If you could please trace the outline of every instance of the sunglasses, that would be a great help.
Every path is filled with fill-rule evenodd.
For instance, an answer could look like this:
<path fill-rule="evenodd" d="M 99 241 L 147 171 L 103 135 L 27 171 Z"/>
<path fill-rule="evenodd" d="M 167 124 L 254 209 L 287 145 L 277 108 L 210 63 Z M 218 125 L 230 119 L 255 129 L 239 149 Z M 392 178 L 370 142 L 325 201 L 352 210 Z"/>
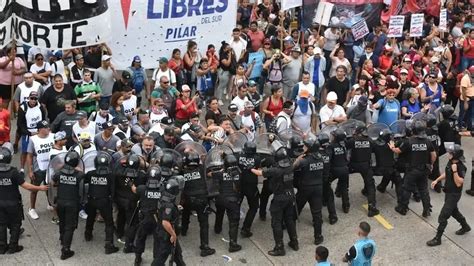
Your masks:
<path fill-rule="evenodd" d="M 43 61 L 45 59 L 43 58 L 38 58 L 35 60 L 39 61 Z"/>
<path fill-rule="evenodd" d="M 36 97 L 31 97 L 28 99 L 33 100 L 38 100 L 38 98 Z"/>
<path fill-rule="evenodd" d="M 167 84 L 170 82 L 168 81 L 164 81 L 161 83 Z"/>

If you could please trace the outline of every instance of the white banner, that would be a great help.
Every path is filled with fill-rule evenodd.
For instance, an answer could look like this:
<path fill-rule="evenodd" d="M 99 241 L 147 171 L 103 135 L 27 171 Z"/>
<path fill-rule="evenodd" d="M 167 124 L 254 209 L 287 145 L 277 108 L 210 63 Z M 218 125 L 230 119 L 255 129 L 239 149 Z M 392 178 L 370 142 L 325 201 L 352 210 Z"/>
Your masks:
<path fill-rule="evenodd" d="M 418 37 L 422 36 L 423 32 L 423 30 L 424 14 L 422 13 L 418 14 L 413 14 L 411 15 L 410 30 L 410 37 Z"/>
<path fill-rule="evenodd" d="M 390 18 L 388 32 L 387 37 L 401 37 L 403 36 L 404 16 L 391 16 Z"/>
<path fill-rule="evenodd" d="M 283 10 L 287 10 L 293 8 L 302 6 L 302 0 L 281 0 L 281 9 Z"/>
<path fill-rule="evenodd" d="M 13 9 L 11 4 L 13 3 L 2 0 L 0 0 L 0 49 L 4 47 L 6 45 L 11 41 L 11 18 Z"/>
<path fill-rule="evenodd" d="M 334 6 L 334 4 L 326 2 L 319 2 L 315 17 L 313 19 L 313 23 L 322 24 L 320 25 L 328 26 L 331 18 L 331 14 Z"/>
<path fill-rule="evenodd" d="M 11 23 L 12 35 L 1 35 L 4 31 L 6 23 L 2 23 L 0 14 L 0 43 L 6 44 L 13 38 L 26 45 L 50 49 L 64 49 L 94 45 L 108 41 L 111 34 L 110 20 L 108 8 L 107 0 L 84 1 L 71 1 L 67 0 L 47 1 L 17 0 L 13 2 L 12 0 L 0 0 L 0 10 L 3 12 L 6 3 L 10 3 L 14 11 L 9 18 L 7 23 Z"/>
<path fill-rule="evenodd" d="M 369 34 L 369 30 L 366 22 L 365 19 L 363 19 L 353 25 L 351 29 L 352 33 L 353 36 L 355 40 L 358 40 Z"/>
<path fill-rule="evenodd" d="M 445 32 L 447 31 L 447 9 L 441 9 L 440 11 L 440 15 L 439 30 Z"/>
<path fill-rule="evenodd" d="M 197 42 L 200 53 L 204 56 L 209 44 L 214 44 L 218 50 L 222 41 L 230 42 L 232 31 L 236 24 L 237 6 L 234 1 L 226 0 L 202 1 L 180 1 L 162 0 L 132 1 L 128 0 L 120 1 L 109 1 L 112 15 L 112 24 L 113 40 L 108 43 L 113 52 L 112 61 L 118 69 L 124 69 L 130 65 L 134 56 L 139 55 L 142 61 L 142 66 L 146 68 L 156 68 L 161 57 L 170 58 L 174 48 L 181 48 L 181 56 L 185 54 L 188 41 L 193 40 Z"/>

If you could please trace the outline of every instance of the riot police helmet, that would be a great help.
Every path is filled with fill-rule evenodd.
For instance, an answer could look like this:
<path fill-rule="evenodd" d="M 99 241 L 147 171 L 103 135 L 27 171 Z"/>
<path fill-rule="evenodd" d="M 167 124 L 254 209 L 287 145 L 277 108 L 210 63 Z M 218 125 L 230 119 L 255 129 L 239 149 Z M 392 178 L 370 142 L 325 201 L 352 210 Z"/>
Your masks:
<path fill-rule="evenodd" d="M 160 167 L 157 166 L 153 166 L 149 168 L 147 172 L 147 177 L 148 177 L 146 185 L 147 187 L 153 189 L 157 189 L 160 187 L 161 183 L 161 171 Z"/>
<path fill-rule="evenodd" d="M 340 142 L 345 140 L 347 135 L 346 136 L 346 132 L 343 129 L 339 128 L 331 132 L 332 136 L 333 135 L 335 143 L 336 142 Z"/>
<path fill-rule="evenodd" d="M 440 111 L 443 117 L 443 119 L 448 119 L 453 115 L 455 110 L 454 110 L 453 106 L 449 105 L 446 105 L 446 104 L 441 107 Z"/>
<path fill-rule="evenodd" d="M 357 123 L 355 128 L 354 133 L 356 135 L 362 135 L 366 136 L 367 134 L 367 129 L 366 125 L 362 122 L 361 123 Z"/>
<path fill-rule="evenodd" d="M 257 149 L 257 146 L 255 142 L 251 141 L 247 141 L 244 145 L 244 152 L 247 154 L 255 154 Z"/>
<path fill-rule="evenodd" d="M 189 152 L 185 154 L 185 156 L 184 161 L 186 166 L 199 166 L 200 162 L 200 158 L 198 153 L 194 152 Z"/>
<path fill-rule="evenodd" d="M 99 152 L 95 158 L 94 159 L 94 165 L 96 169 L 96 171 L 100 174 L 108 174 L 109 172 L 109 168 L 111 161 L 111 156 L 104 152 Z"/>
<path fill-rule="evenodd" d="M 464 152 L 460 144 L 454 144 L 453 146 L 448 149 L 448 153 L 449 153 L 452 155 L 452 159 L 456 160 L 465 161 Z"/>
<path fill-rule="evenodd" d="M 426 123 L 418 120 L 413 123 L 412 130 L 414 135 L 423 135 L 425 133 L 426 127 Z"/>
<path fill-rule="evenodd" d="M 130 154 L 132 155 L 128 156 L 126 163 L 126 167 L 130 169 L 138 170 L 140 165 L 140 160 L 139 156 L 135 154 Z"/>
<path fill-rule="evenodd" d="M 12 154 L 10 150 L 4 147 L 0 147 L 0 163 L 3 164 L 7 164 L 11 163 L 12 158 Z"/>
<path fill-rule="evenodd" d="M 426 118 L 426 126 L 427 128 L 431 128 L 435 127 L 436 123 L 437 125 L 437 120 L 435 116 L 432 114 L 428 114 Z"/>
<path fill-rule="evenodd" d="M 77 167 L 79 163 L 80 157 L 80 156 L 76 151 L 72 150 L 67 153 L 64 159 L 65 165 L 69 166 L 73 168 Z"/>
<path fill-rule="evenodd" d="M 328 134 L 324 133 L 320 133 L 318 136 L 318 141 L 321 146 L 327 146 L 329 144 L 330 140 L 330 138 Z"/>
<path fill-rule="evenodd" d="M 382 130 L 379 135 L 379 139 L 380 139 L 387 143 L 391 140 L 392 133 L 391 133 L 390 129 L 386 128 Z"/>
<path fill-rule="evenodd" d="M 280 167 L 288 167 L 291 165 L 288 154 L 287 150 L 283 147 L 280 147 L 275 153 L 275 159 Z"/>
<path fill-rule="evenodd" d="M 224 158 L 224 166 L 227 168 L 235 166 L 237 166 L 238 162 L 236 157 L 232 154 L 226 154 Z"/>
<path fill-rule="evenodd" d="M 167 153 L 164 153 L 160 160 L 160 166 L 163 168 L 169 168 L 169 169 L 173 168 L 174 164 L 174 159 L 172 155 Z"/>

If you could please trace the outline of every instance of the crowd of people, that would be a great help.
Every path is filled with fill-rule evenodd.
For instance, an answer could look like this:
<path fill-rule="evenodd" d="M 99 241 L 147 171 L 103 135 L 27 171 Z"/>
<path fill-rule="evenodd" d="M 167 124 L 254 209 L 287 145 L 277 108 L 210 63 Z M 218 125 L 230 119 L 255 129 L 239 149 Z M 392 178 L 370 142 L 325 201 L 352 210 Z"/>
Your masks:
<path fill-rule="evenodd" d="M 269 0 L 257 5 L 242 0 L 238 7 L 237 24 L 229 39 L 219 44 L 209 44 L 206 52 L 200 54 L 197 41 L 189 40 L 186 50 L 174 49 L 170 56 L 163 55 L 154 71 L 143 69 L 140 56 L 132 57 L 130 67 L 118 71 L 111 62 L 113 52 L 106 44 L 62 51 L 15 45 L 6 46 L 0 59 L 0 142 L 3 146 L 0 156 L 0 176 L 14 181 L 0 183 L 0 191 L 13 183 L 31 190 L 28 214 L 33 220 L 40 219 L 36 209 L 37 190 L 48 190 L 43 184 L 57 184 L 57 201 L 50 199 L 53 223 L 59 223 L 62 247 L 61 260 L 75 255 L 69 248 L 78 217 L 87 220 L 85 239 L 91 241 L 95 218 L 106 223 L 106 254 L 118 251 L 113 239 L 114 232 L 124 245 L 124 252 L 136 254 L 135 264 L 141 264 L 146 236 L 155 230 L 154 264 L 162 265 L 171 253 L 177 264 L 184 264 L 176 234 L 186 235 L 191 212 L 198 212 L 201 256 L 213 255 L 216 251 L 209 247 L 209 213 L 216 212 L 214 231 L 221 234 L 224 212 L 229 219 L 230 253 L 242 249 L 237 242 L 239 228 L 242 237 L 252 237 L 251 225 L 258 212 L 260 220 L 266 220 L 268 199 L 273 194 L 270 209 L 275 246 L 269 255 L 284 256 L 283 227 L 287 230 L 290 238 L 289 247 L 299 250 L 295 220 L 308 201 L 313 219 L 315 245 L 323 244 L 321 208 L 328 207 L 330 225 L 338 222 L 333 196 L 342 198 L 342 212 L 349 213 L 349 173 L 360 173 L 364 181 L 363 194 L 367 197 L 369 218 L 380 213 L 376 205 L 376 190 L 384 194 L 389 183 L 395 184 L 397 199 L 396 211 L 405 216 L 411 196 L 423 203 L 423 217 L 429 217 L 431 209 L 427 177 L 432 180 L 433 191 L 441 192 L 441 180 L 445 179 L 446 202 L 441 212 L 436 236 L 428 245 L 439 245 L 449 217 L 453 216 L 463 227 L 455 233 L 464 234 L 471 229 L 457 208 L 466 171 L 460 136 L 473 132 L 474 102 L 474 24 L 471 6 L 463 1 L 446 1 L 449 31 L 443 33 L 438 27 L 439 19 L 425 15 L 422 37 L 412 38 L 406 29 L 402 38 L 388 38 L 386 24 L 376 25 L 364 39 L 355 40 L 350 30 L 314 25 L 304 31 L 290 30 L 291 16 Z M 21 221 L 15 218 L 15 194 L 1 192 L 0 200 L 13 201 L 6 212 L 0 203 L 0 230 L 11 231 L 10 245 L 0 231 L 0 252 L 19 252 L 18 237 Z M 346 256 L 349 261 L 370 262 L 375 252 L 375 243 L 366 239 L 371 226 L 360 224 L 362 244 L 356 244 Z M 79 198 L 80 179 L 89 185 L 88 201 Z M 51 162 L 60 154 L 62 168 L 56 170 L 69 179 L 51 172 Z M 240 221 L 240 206 L 245 196 L 250 207 L 241 226 Z M 80 174 L 77 169 L 90 152 L 95 161 Z M 446 153 L 450 155 L 446 173 L 440 173 L 439 157 Z M 13 153 L 21 153 L 18 171 L 8 166 Z M 260 70 L 255 61 L 249 61 L 250 53 L 261 53 L 264 59 Z M 11 132 L 10 115 L 17 117 L 17 131 Z M 316 252 L 319 258 L 327 257 L 328 250 L 321 246 Z M 134 217 L 138 199 L 143 203 L 138 206 L 143 215 Z M 376 186 L 373 175 L 383 176 L 381 183 Z M 262 190 L 258 188 L 258 176 L 264 177 Z M 180 203 L 184 208 L 178 220 L 178 207 Z M 334 192 L 330 184 L 337 179 L 337 186 Z M 112 208 L 119 210 L 116 219 L 112 214 Z M 468 194 L 474 196 L 472 180 Z M 23 182 L 25 173 L 32 183 Z M 215 195 L 209 196 L 215 184 Z M 215 210 L 208 204 L 215 201 Z"/>

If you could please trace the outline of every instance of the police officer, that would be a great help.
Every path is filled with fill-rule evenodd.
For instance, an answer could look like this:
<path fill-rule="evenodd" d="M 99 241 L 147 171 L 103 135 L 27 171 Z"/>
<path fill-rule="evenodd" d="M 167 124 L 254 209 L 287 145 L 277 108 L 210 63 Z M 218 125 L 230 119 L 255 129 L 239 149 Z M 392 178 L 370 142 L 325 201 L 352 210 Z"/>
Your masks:
<path fill-rule="evenodd" d="M 114 193 L 114 181 L 110 171 L 111 156 L 104 152 L 99 152 L 94 160 L 95 170 L 90 171 L 86 174 L 84 182 L 89 184 L 88 199 L 86 206 L 87 219 L 86 223 L 85 238 L 86 241 L 91 241 L 93 237 L 92 233 L 97 211 L 98 209 L 105 224 L 105 254 L 111 254 L 116 252 L 120 249 L 114 245 L 113 235 L 114 231 L 114 223 L 113 219 L 112 208 Z"/>
<path fill-rule="evenodd" d="M 258 185 L 258 177 L 250 171 L 253 168 L 259 168 L 261 163 L 260 156 L 256 153 L 257 147 L 255 142 L 247 141 L 244 145 L 243 153 L 239 157 L 239 167 L 241 171 L 241 191 L 243 196 L 246 197 L 249 208 L 246 214 L 240 234 L 244 238 L 252 236 L 251 227 L 259 207 L 259 193 L 257 185 Z"/>
<path fill-rule="evenodd" d="M 203 257 L 211 255 L 215 253 L 215 249 L 209 248 L 209 224 L 208 220 L 209 216 L 208 207 L 208 195 L 207 186 L 204 173 L 204 169 L 200 162 L 201 161 L 198 153 L 191 151 L 185 153 L 184 167 L 182 171 L 185 182 L 183 193 L 183 205 L 181 235 L 186 236 L 188 229 L 190 220 L 191 212 L 196 210 L 200 231 L 200 247 L 201 253 L 199 254 Z"/>
<path fill-rule="evenodd" d="M 120 162 L 116 170 L 115 185 L 115 203 L 116 201 L 118 211 L 116 223 L 116 231 L 120 241 L 125 243 L 124 250 L 123 248 L 124 253 L 129 253 L 133 252 L 133 243 L 135 235 L 137 222 L 133 214 L 137 206 L 138 197 L 131 190 L 132 185 L 138 186 L 145 183 L 145 178 L 143 173 L 140 169 L 140 159 L 138 155 L 132 154 L 125 159 L 125 162 Z"/>
<path fill-rule="evenodd" d="M 271 204 L 270 209 L 272 220 L 271 222 L 272 226 L 275 245 L 274 249 L 268 252 L 269 255 L 274 256 L 284 256 L 286 252 L 283 243 L 283 219 L 286 226 L 291 241 L 287 244 L 296 252 L 299 248 L 295 220 L 296 211 L 295 210 L 295 197 L 293 187 L 293 167 L 291 164 L 286 148 L 282 147 L 275 152 L 275 157 L 276 165 L 262 170 L 254 169 L 250 170 L 257 175 L 269 179 L 273 188 L 274 195 Z"/>
<path fill-rule="evenodd" d="M 368 206 L 368 216 L 372 217 L 379 214 L 379 210 L 376 208 L 375 185 L 371 163 L 372 143 L 370 138 L 368 137 L 365 124 L 361 123 L 356 125 L 353 138 L 346 141 L 347 148 L 351 150 L 350 163 L 350 167 L 354 173 L 360 173 L 363 178 L 364 182 L 364 188 L 367 192 Z"/>
<path fill-rule="evenodd" d="M 179 184 L 174 178 L 170 178 L 165 184 L 160 198 L 158 211 L 157 214 L 157 236 L 154 244 L 153 251 L 156 256 L 153 261 L 152 265 L 156 265 L 159 266 L 164 265 L 167 259 L 171 254 L 171 260 L 175 262 L 178 265 L 185 265 L 182 255 L 182 250 L 178 241 L 175 229 L 177 224 L 179 215 L 178 208 L 176 204 L 176 198 L 180 191 L 179 188 Z"/>
<path fill-rule="evenodd" d="M 57 187 L 57 211 L 59 219 L 60 240 L 62 245 L 61 254 L 61 260 L 65 260 L 73 256 L 74 252 L 70 248 L 72 242 L 74 231 L 77 227 L 78 221 L 78 216 L 80 200 L 81 181 L 84 177 L 83 173 L 75 169 L 78 165 L 80 160 L 80 155 L 74 151 L 69 151 L 64 158 L 64 167 L 52 176 L 53 185 Z"/>
<path fill-rule="evenodd" d="M 448 150 L 449 156 L 448 155 L 449 160 L 445 169 L 445 173 L 441 175 L 435 180 L 432 182 L 431 187 L 435 187 L 442 179 L 446 180 L 444 188 L 445 196 L 445 201 L 438 218 L 439 224 L 436 235 L 433 239 L 427 242 L 427 246 L 436 246 L 441 244 L 441 238 L 446 227 L 448 219 L 452 216 L 454 218 L 459 222 L 462 228 L 455 232 L 458 235 L 463 235 L 471 230 L 470 226 L 467 223 L 465 218 L 458 209 L 458 203 L 461 197 L 465 174 L 467 169 L 463 162 L 464 160 L 464 152 L 460 145 L 455 144 L 454 147 Z"/>
<path fill-rule="evenodd" d="M 433 169 L 429 177 L 430 180 L 434 180 L 441 175 L 439 168 L 439 148 L 440 140 L 437 125 L 437 121 L 436 117 L 432 114 L 428 114 L 426 118 L 426 125 L 427 127 L 426 132 L 427 138 L 431 141 L 435 151 L 437 155 L 436 159 L 433 165 Z M 441 193 L 441 183 L 438 182 L 434 188 L 435 192 Z"/>
<path fill-rule="evenodd" d="M 450 105 L 443 105 L 440 109 L 440 113 L 442 114 L 443 120 L 440 121 L 437 126 L 440 139 L 439 156 L 445 155 L 446 151 L 444 143 L 449 142 L 453 142 L 456 144 L 461 144 L 460 136 L 459 136 L 458 132 L 457 117 L 454 113 L 454 108 Z"/>
<path fill-rule="evenodd" d="M 368 237 L 371 229 L 370 225 L 366 222 L 361 222 L 359 225 L 359 229 L 358 234 L 360 238 L 350 249 L 348 253 L 346 253 L 343 259 L 343 262 L 350 262 L 350 265 L 371 265 L 371 263 L 376 251 L 376 246 L 375 241 Z"/>
<path fill-rule="evenodd" d="M 306 202 L 309 202 L 311 212 L 313 221 L 314 235 L 314 244 L 318 245 L 322 243 L 324 239 L 322 235 L 322 215 L 321 211 L 322 207 L 322 191 L 324 163 L 324 160 L 319 152 L 320 143 L 310 138 L 304 141 L 304 153 L 297 158 L 293 165 L 296 170 L 300 170 L 300 175 L 296 177 L 298 184 L 298 191 L 296 195 L 296 200 L 298 211 L 300 214 Z"/>
<path fill-rule="evenodd" d="M 137 186 L 133 185 L 131 190 L 139 196 L 139 211 L 138 215 L 139 219 L 139 223 L 135 239 L 135 265 L 140 265 L 142 261 L 142 253 L 144 252 L 147 235 L 156 232 L 157 222 L 154 215 L 156 214 L 159 200 L 161 195 L 161 171 L 159 167 L 155 166 L 151 166 L 147 172 L 147 179 L 146 184 L 142 184 Z M 154 252 L 153 257 L 157 258 L 158 254 Z M 158 235 L 154 234 L 155 242 Z"/>
<path fill-rule="evenodd" d="M 334 193 L 331 186 L 330 174 L 331 170 L 331 165 L 330 161 L 331 155 L 330 140 L 329 136 L 325 133 L 320 133 L 318 136 L 318 141 L 320 145 L 319 153 L 323 159 L 324 164 L 323 173 L 323 205 L 325 204 L 328 210 L 329 216 L 329 222 L 331 225 L 337 223 L 338 219 L 335 206 L 334 197 Z"/>
<path fill-rule="evenodd" d="M 169 179 L 175 175 L 174 166 L 175 164 L 173 156 L 170 154 L 166 153 L 160 158 L 161 176 L 161 182 L 164 183 Z"/>
<path fill-rule="evenodd" d="M 331 175 L 333 179 L 338 179 L 338 187 L 342 197 L 342 208 L 344 213 L 348 213 L 350 208 L 348 189 L 349 175 L 349 171 L 347 157 L 347 150 L 345 144 L 346 134 L 343 130 L 338 128 L 331 133 L 333 139 L 330 145 L 331 163 Z"/>
<path fill-rule="evenodd" d="M 395 167 L 395 161 L 394 154 L 390 148 L 389 144 L 391 140 L 391 131 L 388 129 L 383 129 L 380 133 L 378 139 L 374 141 L 373 150 L 375 155 L 376 163 L 376 172 L 381 174 L 383 177 L 381 183 L 377 186 L 377 190 L 384 193 L 390 181 L 395 185 L 395 188 L 397 197 L 397 201 L 401 199 L 402 186 L 402 182 L 400 174 Z"/>
<path fill-rule="evenodd" d="M 391 150 L 396 153 L 409 153 L 409 166 L 404 177 L 403 190 L 399 205 L 394 209 L 401 214 L 405 216 L 408 210 L 408 205 L 411 194 L 418 188 L 423 205 L 423 217 L 429 217 L 431 210 L 430 199 L 427 184 L 427 177 L 428 177 L 436 159 L 436 153 L 432 145 L 431 141 L 426 138 L 425 129 L 426 131 L 426 124 L 421 121 L 414 121 L 413 128 L 413 136 L 410 137 L 405 141 L 401 143 L 400 147 L 396 147 L 392 141 L 390 145 Z"/>
<path fill-rule="evenodd" d="M 21 196 L 18 187 L 19 186 L 32 191 L 45 191 L 49 188 L 44 185 L 40 186 L 36 186 L 26 182 L 25 181 L 23 176 L 15 167 L 9 166 L 12 158 L 12 152 L 4 147 L 0 147 L 0 255 L 7 253 L 7 254 L 11 254 L 22 251 L 24 246 L 18 245 L 20 230 L 23 218 Z M 10 229 L 10 241 L 7 240 L 7 229 Z"/>
<path fill-rule="evenodd" d="M 238 167 L 238 161 L 235 155 L 231 154 L 224 154 L 224 171 L 215 171 L 211 173 L 214 183 L 219 184 L 219 193 L 216 198 L 216 215 L 214 228 L 216 233 L 220 233 L 222 229 L 223 218 L 226 211 L 229 223 L 229 236 L 230 240 L 228 252 L 238 252 L 242 247 L 237 242 L 240 217 L 240 209 L 242 198 L 240 191 L 240 170 Z"/>

